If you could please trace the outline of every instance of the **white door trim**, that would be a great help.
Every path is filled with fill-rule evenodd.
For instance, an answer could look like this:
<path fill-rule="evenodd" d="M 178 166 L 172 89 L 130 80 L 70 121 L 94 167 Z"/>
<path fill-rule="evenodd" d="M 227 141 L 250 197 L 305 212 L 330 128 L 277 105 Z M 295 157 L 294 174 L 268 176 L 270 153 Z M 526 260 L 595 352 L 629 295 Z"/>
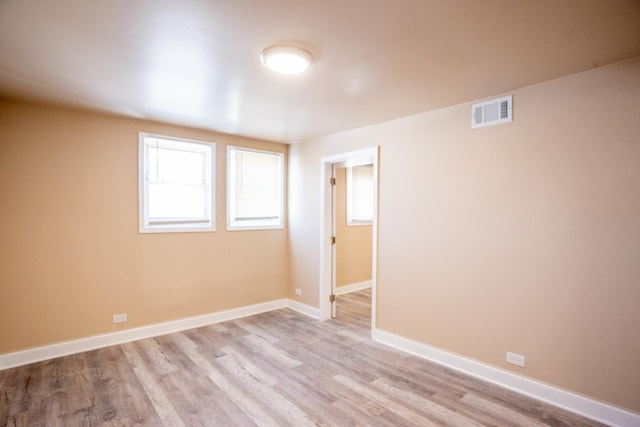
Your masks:
<path fill-rule="evenodd" d="M 323 157 L 321 159 L 321 226 L 320 275 L 319 298 L 320 320 L 326 320 L 331 318 L 331 304 L 329 300 L 331 294 L 333 253 L 330 239 L 332 235 L 332 195 L 330 181 L 334 164 L 343 163 L 347 166 L 355 166 L 365 164 L 373 164 L 374 181 L 374 212 L 372 230 L 372 330 L 375 326 L 376 322 L 377 263 L 378 221 L 378 178 L 379 146 Z"/>

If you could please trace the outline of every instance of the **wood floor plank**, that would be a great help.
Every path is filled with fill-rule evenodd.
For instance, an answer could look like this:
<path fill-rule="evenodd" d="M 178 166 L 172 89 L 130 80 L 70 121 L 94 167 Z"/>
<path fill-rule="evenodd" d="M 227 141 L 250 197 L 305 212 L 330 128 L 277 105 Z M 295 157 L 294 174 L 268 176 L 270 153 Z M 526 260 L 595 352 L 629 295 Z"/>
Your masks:
<path fill-rule="evenodd" d="M 178 369 L 166 353 L 165 349 L 160 345 L 158 343 L 155 338 L 150 338 L 138 341 L 139 347 L 143 349 L 144 353 L 143 357 L 147 358 L 153 370 L 159 375 L 163 375 L 167 373 L 177 371 Z"/>
<path fill-rule="evenodd" d="M 238 319 L 233 322 L 244 330 L 255 336 L 257 336 L 271 343 L 278 341 L 278 338 L 269 329 L 264 327 L 260 322 L 259 324 L 259 319 L 253 319 L 249 320 L 243 319 Z M 255 321 L 258 320 L 258 322 Z"/>
<path fill-rule="evenodd" d="M 275 386 L 279 381 L 261 369 L 247 358 L 230 346 L 223 347 L 223 351 L 231 358 L 229 360 L 237 364 L 236 370 L 240 368 L 245 370 L 260 382 L 269 386 Z"/>
<path fill-rule="evenodd" d="M 216 360 L 207 358 L 208 352 L 202 352 L 198 346 L 194 346 L 195 342 L 188 343 L 181 340 L 185 354 L 193 363 L 193 368 L 189 367 L 187 370 L 192 374 L 188 380 L 191 384 L 195 379 L 200 380 L 206 378 L 211 380 L 211 386 L 207 388 L 213 402 L 204 402 L 200 399 L 196 400 L 196 404 L 203 405 L 211 405 L 216 407 L 224 416 L 228 421 L 221 420 L 222 414 L 217 414 L 212 417 L 208 417 L 209 421 L 216 419 L 218 425 L 232 425 L 247 426 L 255 424 L 243 409 L 236 404 L 239 392 L 232 390 L 232 387 L 224 379 L 219 377 L 219 370 L 211 364 Z M 246 407 L 252 406 L 245 401 Z M 264 419 L 269 418 L 264 413 Z"/>
<path fill-rule="evenodd" d="M 274 427 L 279 425 L 260 405 L 252 399 L 247 398 L 243 389 L 228 379 L 217 369 L 210 365 L 207 369 L 209 376 L 215 384 L 229 396 L 258 426 Z"/>
<path fill-rule="evenodd" d="M 333 403 L 329 410 L 339 418 L 340 422 L 328 425 L 335 426 L 355 426 L 368 427 L 372 426 L 381 427 L 397 427 L 402 424 L 402 420 L 395 419 L 388 417 L 384 408 L 377 406 L 375 412 L 369 409 L 369 405 L 364 404 L 354 401 L 341 399 Z"/>
<path fill-rule="evenodd" d="M 244 369 L 237 369 L 239 363 L 230 356 L 218 358 L 216 362 L 231 374 L 243 385 L 244 389 L 258 400 L 263 402 L 282 418 L 287 421 L 287 425 L 306 426 L 314 426 L 315 424 L 309 417 L 294 404 L 268 386 L 257 379 L 248 371 Z"/>
<path fill-rule="evenodd" d="M 404 406 L 399 404 L 381 392 L 379 392 L 372 388 L 361 384 L 354 380 L 344 375 L 335 375 L 333 379 L 371 400 L 383 406 L 385 410 L 390 411 L 408 421 L 412 424 L 427 427 L 436 427 L 439 425 L 425 417 L 424 417 Z"/>
<path fill-rule="evenodd" d="M 374 381 L 372 385 L 383 393 L 387 394 L 407 403 L 412 407 L 419 409 L 428 414 L 430 418 L 434 418 L 441 425 L 461 427 L 481 427 L 482 425 L 459 414 L 452 410 L 433 402 L 427 398 L 396 386 L 386 379 L 381 378 Z"/>
<path fill-rule="evenodd" d="M 166 395 L 159 383 L 149 369 L 147 364 L 144 362 L 137 349 L 135 343 L 128 343 L 123 345 L 123 349 L 127 358 L 133 367 L 133 370 L 142 384 L 147 395 L 151 401 L 156 412 L 162 421 L 164 425 L 171 426 L 181 427 L 185 426 L 182 420 L 177 413 L 171 402 Z"/>
<path fill-rule="evenodd" d="M 371 289 L 338 296 L 338 318 L 321 323 L 289 309 L 284 309 L 176 333 L 0 371 L 0 426 L 151 426 L 155 427 L 194 426 L 414 426 L 447 425 L 459 427 L 510 426 L 597 427 L 601 424 L 380 344 L 371 340 Z"/>
<path fill-rule="evenodd" d="M 522 427 L 541 427 L 545 425 L 512 410 L 504 406 L 499 405 L 472 393 L 468 393 L 460 400 L 465 404 L 473 407 L 497 417 L 515 426 Z"/>
<path fill-rule="evenodd" d="M 122 362 L 128 360 L 121 346 L 108 348 L 118 350 L 114 360 L 104 361 L 102 350 L 96 350 L 95 359 L 91 362 L 97 370 L 110 370 L 113 383 L 112 393 L 107 395 L 101 395 L 99 391 L 90 393 L 97 399 L 109 400 L 110 404 L 119 410 L 118 416 L 112 422 L 122 425 L 133 422 L 139 426 L 154 426 L 160 424 L 160 420 L 149 397 L 146 393 L 143 385 L 137 377 L 131 364 Z M 107 421 L 106 417 L 100 417 L 101 420 Z"/>
<path fill-rule="evenodd" d="M 243 339 L 248 343 L 262 353 L 266 357 L 271 359 L 282 365 L 283 368 L 292 368 L 300 365 L 302 362 L 295 359 L 269 341 L 259 336 L 253 335 L 248 335 Z"/>

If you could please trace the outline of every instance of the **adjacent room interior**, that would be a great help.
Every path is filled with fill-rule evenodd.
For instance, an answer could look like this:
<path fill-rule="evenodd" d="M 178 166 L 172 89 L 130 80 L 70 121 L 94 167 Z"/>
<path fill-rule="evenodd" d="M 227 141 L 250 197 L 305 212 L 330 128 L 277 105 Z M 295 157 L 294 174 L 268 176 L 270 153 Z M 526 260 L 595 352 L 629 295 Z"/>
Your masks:
<path fill-rule="evenodd" d="M 640 426 L 640 2 L 635 0 L 453 1 L 446 0 L 298 1 L 96 2 L 0 1 L 0 394 L 0 425 L 31 425 L 32 420 L 77 423 L 83 413 L 92 422 L 192 425 L 220 418 L 250 425 L 595 425 Z M 270 53 L 282 48 L 302 51 L 308 68 L 298 75 L 281 75 L 267 68 Z M 54 384 L 79 374 L 102 374 L 102 391 L 128 407 L 84 401 L 87 389 L 98 390 L 98 379 L 58 390 Z M 20 409 L 30 381 L 64 400 L 55 404 L 39 390 L 41 409 Z M 215 407 L 176 397 L 195 394 Z M 249 383 L 227 376 L 226 372 L 246 372 Z M 451 389 L 430 388 L 435 384 L 454 383 Z M 182 371 L 181 384 L 171 375 Z M 412 390 L 399 387 L 415 380 Z"/>

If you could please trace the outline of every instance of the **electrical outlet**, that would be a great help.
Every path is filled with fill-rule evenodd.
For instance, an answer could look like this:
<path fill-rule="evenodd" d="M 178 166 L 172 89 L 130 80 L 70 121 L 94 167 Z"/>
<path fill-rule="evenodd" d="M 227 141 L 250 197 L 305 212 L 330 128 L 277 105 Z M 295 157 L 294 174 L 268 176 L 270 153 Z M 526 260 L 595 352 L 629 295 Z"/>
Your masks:
<path fill-rule="evenodd" d="M 113 317 L 113 323 L 119 323 L 126 322 L 127 320 L 127 314 L 125 313 L 121 314 L 114 314 Z"/>
<path fill-rule="evenodd" d="M 506 355 L 506 362 L 515 365 L 522 367 L 525 367 L 525 356 L 509 352 L 507 352 Z"/>
<path fill-rule="evenodd" d="M 295 288 L 295 294 L 299 296 L 302 295 L 302 290 L 299 288 Z"/>

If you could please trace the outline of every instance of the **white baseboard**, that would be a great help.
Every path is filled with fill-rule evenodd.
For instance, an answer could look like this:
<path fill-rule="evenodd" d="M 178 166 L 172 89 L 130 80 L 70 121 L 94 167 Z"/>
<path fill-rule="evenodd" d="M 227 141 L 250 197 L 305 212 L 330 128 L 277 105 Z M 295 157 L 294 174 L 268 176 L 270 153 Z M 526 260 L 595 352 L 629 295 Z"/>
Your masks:
<path fill-rule="evenodd" d="M 288 298 L 287 303 L 287 307 L 302 314 L 317 320 L 320 319 L 320 311 L 319 309 L 297 301 Z"/>
<path fill-rule="evenodd" d="M 456 370 L 511 390 L 603 423 L 611 426 L 622 427 L 640 426 L 640 415 L 553 386 L 481 363 L 449 352 L 378 329 L 373 329 L 372 338 L 378 342 Z"/>
<path fill-rule="evenodd" d="M 82 352 L 142 339 L 227 321 L 288 307 L 290 300 L 281 299 L 272 301 L 223 311 L 182 319 L 131 329 L 84 338 L 6 354 L 0 355 L 0 370 Z"/>
<path fill-rule="evenodd" d="M 335 291 L 335 295 L 341 295 L 362 290 L 372 287 L 372 280 L 367 280 L 369 281 L 365 281 L 351 284 L 338 287 L 336 287 Z"/>

